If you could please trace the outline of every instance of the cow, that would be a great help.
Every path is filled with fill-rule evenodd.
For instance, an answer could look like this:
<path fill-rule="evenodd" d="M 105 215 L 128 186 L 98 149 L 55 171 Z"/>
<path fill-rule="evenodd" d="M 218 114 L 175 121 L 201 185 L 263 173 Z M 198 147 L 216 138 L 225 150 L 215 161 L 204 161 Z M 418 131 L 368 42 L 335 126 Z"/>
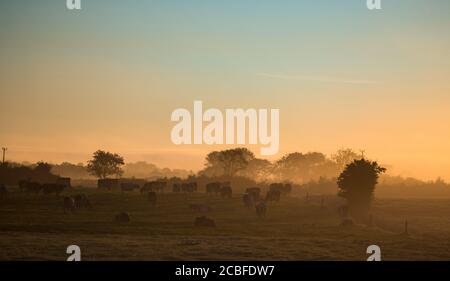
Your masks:
<path fill-rule="evenodd" d="M 220 193 L 220 192 L 222 185 L 220 182 L 211 182 L 206 185 L 206 193 L 212 194 L 216 194 Z"/>
<path fill-rule="evenodd" d="M 64 213 L 70 212 L 74 212 L 76 207 L 74 199 L 71 197 L 67 197 L 66 195 L 63 200 L 63 207 Z"/>
<path fill-rule="evenodd" d="M 259 187 L 251 187 L 246 189 L 246 193 L 250 195 L 251 196 L 253 201 L 255 202 L 259 200 L 260 200 L 260 196 L 261 190 Z"/>
<path fill-rule="evenodd" d="M 266 208 L 267 210 L 266 203 L 263 201 L 261 201 L 255 205 L 256 213 L 258 217 L 265 217 L 266 213 Z"/>
<path fill-rule="evenodd" d="M 266 195 L 266 199 L 264 199 L 268 202 L 279 202 L 281 194 L 282 193 L 278 190 L 269 190 Z"/>
<path fill-rule="evenodd" d="M 129 214 L 125 212 L 121 212 L 117 214 L 114 218 L 115 222 L 122 223 L 129 223 L 131 219 Z"/>
<path fill-rule="evenodd" d="M 285 183 L 281 192 L 283 194 L 287 194 L 291 193 L 292 189 L 292 184 L 288 183 L 286 183 L 286 185 Z"/>
<path fill-rule="evenodd" d="M 231 186 L 227 185 L 226 186 L 222 186 L 221 190 L 220 191 L 221 196 L 224 198 L 232 198 L 232 190 Z"/>
<path fill-rule="evenodd" d="M 118 188 L 119 186 L 119 179 L 110 179 L 106 178 L 104 179 L 99 179 L 97 183 L 98 187 L 98 188 L 102 188 L 105 189 L 110 190 L 114 188 Z"/>
<path fill-rule="evenodd" d="M 156 205 L 157 200 L 157 196 L 156 192 L 148 192 L 148 193 L 147 197 L 150 204 L 150 205 L 154 205 L 152 206 Z"/>
<path fill-rule="evenodd" d="M 135 183 L 123 182 L 125 183 L 121 183 L 120 185 L 122 193 L 125 192 L 131 192 L 135 190 L 139 190 L 140 188 L 139 184 Z"/>
<path fill-rule="evenodd" d="M 272 183 L 271 185 L 270 183 L 269 189 L 270 191 L 275 190 L 273 191 L 278 191 L 283 195 L 289 194 L 292 190 L 292 185 L 289 183 L 284 184 L 282 183 Z"/>
<path fill-rule="evenodd" d="M 254 203 L 251 195 L 247 193 L 243 195 L 243 201 L 244 205 L 248 208 L 250 208 L 253 204 Z"/>
<path fill-rule="evenodd" d="M 173 184 L 173 191 L 174 193 L 178 193 L 181 192 L 181 184 L 177 183 Z"/>
<path fill-rule="evenodd" d="M 7 194 L 8 193 L 6 188 L 4 184 L 1 184 L 0 187 L 0 199 L 6 198 Z"/>
<path fill-rule="evenodd" d="M 181 191 L 184 192 L 188 193 L 192 193 L 197 191 L 197 182 L 190 182 L 188 183 L 182 183 L 181 186 Z"/>
<path fill-rule="evenodd" d="M 60 184 L 65 185 L 65 188 L 70 188 L 71 186 L 71 178 L 69 177 L 59 177 L 56 181 L 57 184 Z"/>
<path fill-rule="evenodd" d="M 141 189 L 141 193 L 148 192 L 163 192 L 166 186 L 167 186 L 167 182 L 163 181 L 149 181 L 151 182 L 146 182 L 144 185 Z"/>
<path fill-rule="evenodd" d="M 212 208 L 205 204 L 190 204 L 189 207 L 192 210 L 196 212 L 203 213 L 208 213 L 212 211 Z"/>
<path fill-rule="evenodd" d="M 76 209 L 87 208 L 92 208 L 91 202 L 85 194 L 78 194 L 74 196 L 73 197 L 75 203 L 75 207 Z"/>
<path fill-rule="evenodd" d="M 205 216 L 201 216 L 203 217 L 197 217 L 194 222 L 194 225 L 197 227 L 216 227 L 214 220 L 208 218 Z"/>
<path fill-rule="evenodd" d="M 274 190 L 279 191 L 280 191 L 280 193 L 283 188 L 283 183 L 271 183 L 269 186 L 269 191 Z"/>
<path fill-rule="evenodd" d="M 50 194 L 55 193 L 56 196 L 59 196 L 61 192 L 65 189 L 65 185 L 61 184 L 51 183 L 49 184 L 43 184 L 42 187 L 43 194 L 47 195 Z"/>

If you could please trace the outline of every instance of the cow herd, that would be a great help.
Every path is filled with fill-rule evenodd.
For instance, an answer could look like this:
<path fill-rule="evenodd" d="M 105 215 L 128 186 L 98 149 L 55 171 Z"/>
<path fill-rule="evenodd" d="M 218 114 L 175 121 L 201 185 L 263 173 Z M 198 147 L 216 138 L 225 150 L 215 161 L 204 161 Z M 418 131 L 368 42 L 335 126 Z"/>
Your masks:
<path fill-rule="evenodd" d="M 58 197 L 62 191 L 67 187 L 67 185 L 60 183 L 46 183 L 42 184 L 38 182 L 34 182 L 29 180 L 24 180 L 19 182 L 19 189 L 24 192 L 32 194 L 38 194 L 42 192 L 44 195 L 54 194 Z"/>
<path fill-rule="evenodd" d="M 271 202 L 279 202 L 282 195 L 290 193 L 292 189 L 291 184 L 277 183 L 271 183 L 265 196 L 262 195 L 260 187 L 251 187 L 246 189 L 242 198 L 244 206 L 249 209 L 254 208 L 255 212 L 258 217 L 265 217 L 267 210 L 267 204 Z M 141 185 L 134 182 L 119 182 L 116 180 L 109 181 L 105 180 L 99 181 L 99 187 L 110 190 L 114 187 L 120 187 L 121 193 L 138 191 L 142 194 L 145 194 L 149 205 L 156 206 L 158 199 L 158 193 L 163 193 L 168 188 L 169 182 L 160 180 L 146 182 Z M 22 192 L 30 194 L 37 194 L 41 193 L 46 195 L 53 194 L 58 196 L 64 191 L 67 185 L 63 183 L 49 183 L 43 184 L 27 180 L 19 182 L 19 188 Z M 90 199 L 84 194 L 78 194 L 71 196 L 65 196 L 63 199 L 63 209 L 64 213 L 74 213 L 79 210 L 84 209 L 91 209 L 92 205 Z M 217 196 L 226 199 L 232 198 L 233 192 L 230 182 L 210 182 L 205 185 L 205 192 L 210 195 Z M 206 204 L 197 204 L 189 204 L 189 209 L 202 215 L 194 220 L 194 226 L 201 227 L 215 227 L 215 222 L 211 219 L 204 216 L 212 211 L 212 208 Z M 198 188 L 197 182 L 178 182 L 172 184 L 172 193 L 192 193 L 197 192 Z M 122 223 L 126 223 L 131 220 L 130 216 L 127 212 L 122 212 L 117 214 L 113 217 L 115 222 Z M 1 184 L 0 189 L 0 198 L 5 198 L 7 193 L 5 186 Z"/>
<path fill-rule="evenodd" d="M 70 212 L 74 212 L 83 208 L 86 208 L 91 209 L 92 207 L 90 199 L 84 194 L 76 194 L 78 195 L 64 197 L 63 202 L 63 208 L 65 213 Z"/>
<path fill-rule="evenodd" d="M 242 198 L 245 207 L 254 209 L 258 217 L 265 217 L 267 210 L 267 204 L 271 202 L 279 202 L 282 196 L 290 193 L 292 189 L 291 184 L 285 183 L 271 183 L 265 196 L 262 195 L 260 187 L 253 187 L 247 188 Z M 147 198 L 150 205 L 155 206 L 157 202 L 158 193 L 162 193 L 168 189 L 169 183 L 165 181 L 149 181 L 140 186 L 139 184 L 130 182 L 124 182 L 120 183 L 121 193 L 135 191 L 139 190 L 141 194 L 147 194 Z M 222 198 L 232 198 L 233 192 L 230 182 L 210 182 L 205 185 L 205 192 L 210 195 L 219 196 Z M 196 218 L 193 225 L 200 227 L 211 227 L 215 226 L 215 222 L 204 215 L 212 212 L 212 208 L 206 204 L 197 204 L 189 204 L 189 209 L 197 213 L 202 214 L 202 216 Z M 172 184 L 172 193 L 192 193 L 197 191 L 197 182 L 178 182 Z M 115 219 L 118 222 L 130 222 L 130 217 L 128 213 L 118 213 Z"/>

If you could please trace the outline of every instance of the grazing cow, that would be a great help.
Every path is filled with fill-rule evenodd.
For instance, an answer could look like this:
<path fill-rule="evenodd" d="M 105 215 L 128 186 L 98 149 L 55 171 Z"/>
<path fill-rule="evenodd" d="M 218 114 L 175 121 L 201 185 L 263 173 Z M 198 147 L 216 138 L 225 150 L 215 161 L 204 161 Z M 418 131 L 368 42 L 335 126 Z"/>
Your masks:
<path fill-rule="evenodd" d="M 130 222 L 131 219 L 129 214 L 125 212 L 122 212 L 118 214 L 115 217 L 115 222 L 122 223 L 126 223 Z"/>
<path fill-rule="evenodd" d="M 259 187 L 251 187 L 253 188 L 248 188 L 246 189 L 246 193 L 250 195 L 251 198 L 252 196 L 252 200 L 255 202 L 259 200 L 260 200 L 260 196 L 261 190 Z"/>
<path fill-rule="evenodd" d="M 194 222 L 194 225 L 197 227 L 216 227 L 214 220 L 208 218 L 205 216 L 201 216 L 203 217 L 197 217 Z"/>
<path fill-rule="evenodd" d="M 156 205 L 157 200 L 157 196 L 156 192 L 148 192 L 148 195 L 147 195 L 149 203 L 151 204 L 149 205 L 154 205 L 152 206 Z"/>
<path fill-rule="evenodd" d="M 278 190 L 269 190 L 266 195 L 266 201 L 269 202 L 279 202 L 281 194 L 282 193 Z"/>
<path fill-rule="evenodd" d="M 110 190 L 114 188 L 118 188 L 119 186 L 119 179 L 109 179 L 105 178 L 107 179 L 99 179 L 98 182 L 98 188 L 100 188 Z"/>
<path fill-rule="evenodd" d="M 275 190 L 273 191 L 278 191 L 283 195 L 289 194 L 292 190 L 292 185 L 289 183 L 284 184 L 282 183 L 272 183 L 271 185 L 270 183 L 269 189 L 270 191 Z"/>
<path fill-rule="evenodd" d="M 212 208 L 209 206 L 205 204 L 190 204 L 189 207 L 192 210 L 196 212 L 203 213 L 208 213 L 212 211 Z"/>
<path fill-rule="evenodd" d="M 122 193 L 125 192 L 133 192 L 135 190 L 139 190 L 140 187 L 139 184 L 135 183 L 123 182 L 125 183 L 121 183 L 120 185 Z"/>
<path fill-rule="evenodd" d="M 249 194 L 247 193 L 243 195 L 243 199 L 244 205 L 248 208 L 252 207 L 254 202 L 253 201 L 252 196 Z"/>
<path fill-rule="evenodd" d="M 73 196 L 73 198 L 75 203 L 75 207 L 76 209 L 87 208 L 92 208 L 91 202 L 85 194 L 80 194 Z"/>
<path fill-rule="evenodd" d="M 167 186 L 167 182 L 163 181 L 149 181 L 151 182 L 146 182 L 144 185 L 141 189 L 141 193 L 148 192 L 163 192 L 166 186 Z"/>
<path fill-rule="evenodd" d="M 287 184 L 284 184 L 282 192 L 281 190 L 282 194 L 287 194 L 291 193 L 292 189 L 292 184 L 288 183 L 286 183 Z"/>
<path fill-rule="evenodd" d="M 274 190 L 281 191 L 282 187 L 283 189 L 283 184 L 281 183 L 271 183 L 269 186 L 269 191 Z"/>
<path fill-rule="evenodd" d="M 64 190 L 65 186 L 66 185 L 58 184 L 43 184 L 42 187 L 43 193 L 46 195 L 50 194 L 55 193 L 56 196 L 59 196 L 62 191 Z"/>
<path fill-rule="evenodd" d="M 181 192 L 181 184 L 177 183 L 173 184 L 173 191 L 174 193 L 178 193 Z"/>
<path fill-rule="evenodd" d="M 59 177 L 56 181 L 57 184 L 61 184 L 65 186 L 65 188 L 70 188 L 71 186 L 71 178 L 69 177 Z"/>
<path fill-rule="evenodd" d="M 7 190 L 4 184 L 1 184 L 0 187 L 0 199 L 6 198 L 7 194 Z"/>
<path fill-rule="evenodd" d="M 266 213 L 266 205 L 264 201 L 260 201 L 259 203 L 255 205 L 256 212 L 258 217 L 265 217 Z"/>
<path fill-rule="evenodd" d="M 218 195 L 216 194 L 220 193 L 222 185 L 220 182 L 211 182 L 213 183 L 208 183 L 206 186 L 206 193 L 214 194 Z"/>
<path fill-rule="evenodd" d="M 190 183 L 192 191 L 192 192 L 196 192 L 198 188 L 197 182 L 192 182 Z"/>
<path fill-rule="evenodd" d="M 182 183 L 181 186 L 181 191 L 184 192 L 188 193 L 192 193 L 196 191 L 197 191 L 197 182 L 191 182 L 187 183 Z"/>
<path fill-rule="evenodd" d="M 228 186 L 223 186 L 220 191 L 221 196 L 225 198 L 232 198 L 232 190 L 231 186 L 227 185 Z"/>
<path fill-rule="evenodd" d="M 74 212 L 76 207 L 74 199 L 71 197 L 64 197 L 63 202 L 63 207 L 64 213 L 70 212 Z"/>

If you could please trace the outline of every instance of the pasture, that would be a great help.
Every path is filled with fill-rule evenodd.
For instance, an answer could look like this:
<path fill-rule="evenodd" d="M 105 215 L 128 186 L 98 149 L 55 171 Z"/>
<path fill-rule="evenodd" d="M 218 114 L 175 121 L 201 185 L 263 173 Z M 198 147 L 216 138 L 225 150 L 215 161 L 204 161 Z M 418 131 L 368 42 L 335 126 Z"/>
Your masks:
<path fill-rule="evenodd" d="M 65 252 L 68 245 L 75 244 L 81 247 L 82 260 L 363 260 L 367 259 L 366 248 L 373 243 L 381 247 L 383 260 L 450 260 L 450 200 L 420 199 L 377 199 L 374 203 L 373 210 L 375 226 L 358 225 L 351 227 L 341 227 L 337 209 L 341 200 L 334 196 L 324 197 L 324 209 L 320 205 L 323 196 L 311 196 L 307 202 L 303 197 L 283 196 L 280 202 L 268 204 L 266 218 L 257 218 L 254 208 L 245 209 L 241 194 L 235 194 L 229 199 L 200 192 L 190 194 L 169 192 L 158 194 L 156 206 L 149 204 L 146 196 L 136 192 L 105 191 L 91 188 L 71 188 L 58 197 L 54 195 L 32 195 L 13 190 L 0 201 L 0 260 L 64 260 L 68 257 Z M 63 197 L 84 192 L 90 199 L 93 207 L 66 214 L 63 211 Z M 202 215 L 190 210 L 189 205 L 194 203 L 208 204 L 213 210 L 207 216 L 215 221 L 216 228 L 194 227 L 195 218 Z M 128 223 L 116 223 L 113 216 L 122 211 L 128 212 L 132 220 Z M 409 235 L 403 234 L 405 218 L 409 225 Z"/>

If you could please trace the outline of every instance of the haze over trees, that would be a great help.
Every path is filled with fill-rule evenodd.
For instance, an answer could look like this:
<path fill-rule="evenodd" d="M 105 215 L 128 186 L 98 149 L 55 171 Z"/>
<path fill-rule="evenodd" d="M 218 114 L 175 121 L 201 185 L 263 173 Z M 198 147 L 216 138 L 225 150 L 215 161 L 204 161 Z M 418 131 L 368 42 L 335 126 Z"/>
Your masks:
<path fill-rule="evenodd" d="M 239 176 L 248 177 L 257 180 L 264 181 L 268 180 L 279 181 L 287 181 L 299 183 L 304 183 L 322 178 L 336 178 L 347 164 L 360 157 L 357 153 L 350 149 L 342 149 L 330 157 L 320 152 L 310 152 L 304 153 L 296 152 L 287 154 L 277 161 L 271 162 L 265 159 L 256 158 L 252 152 L 245 148 L 237 148 L 220 151 L 213 151 L 206 156 L 205 163 L 205 168 L 198 174 L 209 176 L 224 176 L 228 177 Z"/>

